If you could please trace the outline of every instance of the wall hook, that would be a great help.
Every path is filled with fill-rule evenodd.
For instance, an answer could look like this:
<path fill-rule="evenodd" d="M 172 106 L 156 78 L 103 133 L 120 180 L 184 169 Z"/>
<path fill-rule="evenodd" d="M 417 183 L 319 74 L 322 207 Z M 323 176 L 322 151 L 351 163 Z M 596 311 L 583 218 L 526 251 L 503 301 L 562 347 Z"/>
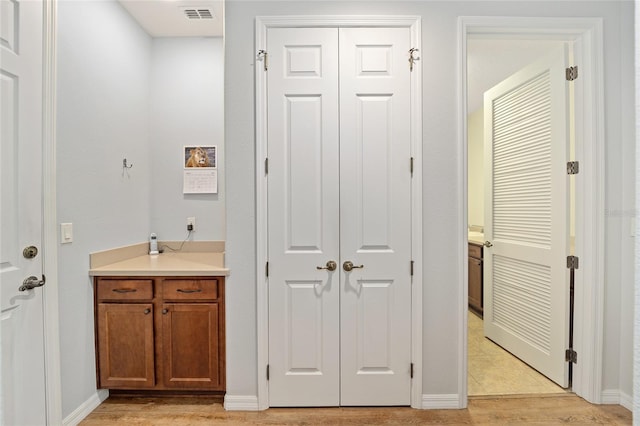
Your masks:
<path fill-rule="evenodd" d="M 131 169 L 133 166 L 133 164 L 127 164 L 127 160 L 125 157 L 122 162 L 123 171 L 125 169 Z"/>

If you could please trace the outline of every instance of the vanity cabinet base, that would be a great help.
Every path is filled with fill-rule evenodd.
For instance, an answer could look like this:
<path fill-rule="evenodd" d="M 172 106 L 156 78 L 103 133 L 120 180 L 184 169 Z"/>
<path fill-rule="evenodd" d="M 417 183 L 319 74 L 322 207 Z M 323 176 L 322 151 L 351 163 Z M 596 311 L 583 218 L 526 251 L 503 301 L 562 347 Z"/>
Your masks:
<path fill-rule="evenodd" d="M 94 281 L 97 383 L 99 388 L 154 391 L 225 391 L 225 352 L 224 277 L 96 277 Z"/>

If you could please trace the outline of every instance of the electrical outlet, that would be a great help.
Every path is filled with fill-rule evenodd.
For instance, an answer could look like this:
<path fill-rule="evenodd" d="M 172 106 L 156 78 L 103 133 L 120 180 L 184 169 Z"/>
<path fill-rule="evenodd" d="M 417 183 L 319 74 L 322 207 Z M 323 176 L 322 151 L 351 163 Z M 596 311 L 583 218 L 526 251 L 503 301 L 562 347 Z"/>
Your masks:
<path fill-rule="evenodd" d="M 194 217 L 188 217 L 187 220 L 187 230 L 189 231 L 193 231 L 195 230 L 195 226 L 196 218 Z"/>

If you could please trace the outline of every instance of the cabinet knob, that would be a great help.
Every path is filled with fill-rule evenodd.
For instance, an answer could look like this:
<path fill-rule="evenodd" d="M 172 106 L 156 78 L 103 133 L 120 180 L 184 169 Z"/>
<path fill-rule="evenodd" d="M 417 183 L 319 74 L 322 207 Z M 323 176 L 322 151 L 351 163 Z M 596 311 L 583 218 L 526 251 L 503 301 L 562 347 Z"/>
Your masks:
<path fill-rule="evenodd" d="M 144 314 L 147 315 L 151 312 L 151 309 L 148 308 L 144 310 Z"/>
<path fill-rule="evenodd" d="M 162 314 L 165 315 L 170 311 L 166 308 L 165 307 L 162 311 Z"/>

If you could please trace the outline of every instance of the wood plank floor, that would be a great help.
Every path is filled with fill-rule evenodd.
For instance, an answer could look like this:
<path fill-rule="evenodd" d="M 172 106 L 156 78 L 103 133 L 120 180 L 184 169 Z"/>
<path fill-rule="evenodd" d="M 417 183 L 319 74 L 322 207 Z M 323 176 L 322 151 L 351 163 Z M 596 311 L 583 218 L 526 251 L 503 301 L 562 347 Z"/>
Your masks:
<path fill-rule="evenodd" d="M 592 405 L 574 395 L 568 394 L 563 396 L 482 398 L 470 399 L 468 408 L 463 410 L 416 410 L 404 407 L 386 408 L 273 408 L 259 412 L 229 412 L 224 410 L 221 398 L 136 398 L 110 397 L 79 424 L 83 426 L 114 425 L 169 425 L 173 426 L 188 425 L 220 424 L 241 425 L 454 425 L 546 425 L 632 425 L 631 412 L 618 405 Z"/>

